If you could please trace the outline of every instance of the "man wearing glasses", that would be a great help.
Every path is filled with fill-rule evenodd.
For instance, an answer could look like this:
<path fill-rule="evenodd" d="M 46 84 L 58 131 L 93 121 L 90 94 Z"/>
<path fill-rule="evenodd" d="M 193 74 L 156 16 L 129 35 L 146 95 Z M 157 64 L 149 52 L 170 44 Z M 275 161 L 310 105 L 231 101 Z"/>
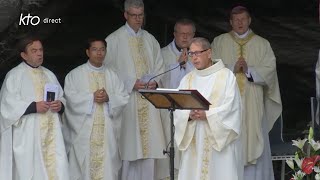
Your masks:
<path fill-rule="evenodd" d="M 235 73 L 242 98 L 243 107 L 242 116 L 244 124 L 242 130 L 243 134 L 244 156 L 245 164 L 244 179 L 249 180 L 274 180 L 274 175 L 272 165 L 270 147 L 268 134 L 277 118 L 281 115 L 282 107 L 276 68 L 276 59 L 272 50 L 269 42 L 265 39 L 255 34 L 249 27 L 251 22 L 251 18 L 247 8 L 240 6 L 233 8 L 230 14 L 230 22 L 232 30 L 215 38 L 212 45 L 215 58 L 221 58 L 229 69 Z"/>
<path fill-rule="evenodd" d="M 164 87 L 167 88 L 177 88 L 180 82 L 184 75 L 191 71 L 194 67 L 189 59 L 187 54 L 191 39 L 194 37 L 196 29 L 195 25 L 193 21 L 188 19 L 181 19 L 176 22 L 174 29 L 174 39 L 170 44 L 165 47 L 161 49 L 161 52 L 163 57 L 166 70 L 176 67 L 180 62 L 185 61 L 186 63 L 185 65 L 170 72 L 165 74 L 161 80 Z"/>
<path fill-rule="evenodd" d="M 141 180 L 160 179 L 167 176 L 169 172 L 160 175 L 156 165 L 156 160 L 167 158 L 163 155 L 162 151 L 166 146 L 163 128 L 160 116 L 160 111 L 145 99 L 142 98 L 137 90 L 146 88 L 155 89 L 159 80 L 156 78 L 147 85 L 150 78 L 164 71 L 163 61 L 160 50 L 159 44 L 155 38 L 145 30 L 141 29 L 144 19 L 144 5 L 142 0 L 126 0 L 124 4 L 126 24 L 108 36 L 106 40 L 109 45 L 107 48 L 107 54 L 105 60 L 105 64 L 113 68 L 124 83 L 126 91 L 130 94 L 129 103 L 124 107 L 122 125 L 121 125 L 119 146 L 121 157 L 123 161 L 122 174 L 122 179 Z"/>
<path fill-rule="evenodd" d="M 240 94 L 237 86 L 236 79 L 231 71 L 224 66 L 222 60 L 211 60 L 212 53 L 209 41 L 204 38 L 194 38 L 191 42 L 190 49 L 188 53 L 195 68 L 182 79 L 178 89 L 197 89 L 211 104 L 208 110 L 176 110 L 175 115 L 175 139 L 178 147 L 182 152 L 178 180 L 198 180 L 202 179 L 225 180 L 243 180 L 243 170 L 242 151 L 240 135 L 241 133 L 241 107 Z"/>

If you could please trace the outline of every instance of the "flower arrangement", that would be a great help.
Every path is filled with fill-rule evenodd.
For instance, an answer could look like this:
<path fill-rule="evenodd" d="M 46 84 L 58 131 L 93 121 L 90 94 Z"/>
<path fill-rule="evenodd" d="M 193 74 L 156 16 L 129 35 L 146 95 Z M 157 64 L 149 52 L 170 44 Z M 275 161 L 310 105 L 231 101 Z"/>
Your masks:
<path fill-rule="evenodd" d="M 313 128 L 310 128 L 309 131 L 308 139 L 304 139 L 292 140 L 294 147 L 295 145 L 298 149 L 296 153 L 294 159 L 288 160 L 286 162 L 287 164 L 294 172 L 290 180 L 320 180 L 320 143 L 319 141 L 315 142 L 313 135 L 314 135 Z"/>

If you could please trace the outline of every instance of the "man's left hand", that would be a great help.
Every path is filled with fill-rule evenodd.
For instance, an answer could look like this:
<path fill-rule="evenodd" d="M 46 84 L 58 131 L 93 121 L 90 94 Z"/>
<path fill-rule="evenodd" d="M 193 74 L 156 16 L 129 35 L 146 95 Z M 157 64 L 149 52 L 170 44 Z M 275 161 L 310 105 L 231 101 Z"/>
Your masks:
<path fill-rule="evenodd" d="M 148 87 L 148 89 L 156 89 L 157 87 L 157 82 L 155 81 L 151 81 L 153 82 L 149 82 Z"/>
<path fill-rule="evenodd" d="M 207 120 L 206 114 L 204 110 L 191 110 L 190 114 L 190 118 L 193 120 Z"/>
<path fill-rule="evenodd" d="M 52 112 L 59 112 L 60 111 L 62 106 L 62 102 L 59 100 L 54 100 L 56 101 L 49 102 L 50 108 Z"/>

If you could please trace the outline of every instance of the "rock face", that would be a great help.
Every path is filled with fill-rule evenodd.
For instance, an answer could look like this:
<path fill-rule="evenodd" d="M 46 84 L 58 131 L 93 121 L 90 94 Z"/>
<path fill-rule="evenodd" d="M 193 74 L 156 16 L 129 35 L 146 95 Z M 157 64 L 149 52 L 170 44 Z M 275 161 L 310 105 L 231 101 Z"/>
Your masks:
<path fill-rule="evenodd" d="M 36 34 L 45 39 L 57 28 L 56 24 L 52 24 L 48 25 L 43 23 L 44 17 L 53 17 L 60 16 L 66 9 L 70 4 L 71 0 L 58 0 L 49 3 L 47 0 L 9 0 L 11 1 L 0 0 L 0 67 L 1 70 L 0 75 L 0 79 L 3 79 L 7 71 L 15 65 L 20 62 L 18 54 L 15 50 L 15 46 L 18 39 L 28 34 Z M 37 18 L 39 18 L 39 22 L 38 24 Z M 37 17 L 33 20 L 32 22 L 33 17 Z M 25 16 L 31 16 L 26 18 Z"/>

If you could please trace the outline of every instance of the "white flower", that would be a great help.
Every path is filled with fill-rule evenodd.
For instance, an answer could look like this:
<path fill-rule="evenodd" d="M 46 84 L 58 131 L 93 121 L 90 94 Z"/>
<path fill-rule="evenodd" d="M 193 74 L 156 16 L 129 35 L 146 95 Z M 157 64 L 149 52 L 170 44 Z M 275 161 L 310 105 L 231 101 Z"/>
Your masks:
<path fill-rule="evenodd" d="M 291 144 L 297 147 L 302 150 L 302 149 L 304 145 L 307 140 L 306 138 L 302 140 L 300 139 L 296 140 L 292 140 L 293 144 Z"/>
<path fill-rule="evenodd" d="M 294 160 L 299 168 L 301 169 L 302 163 L 302 162 L 304 158 L 300 159 L 299 158 L 298 154 L 296 153 Z"/>
<path fill-rule="evenodd" d="M 301 179 L 305 176 L 305 173 L 300 170 L 296 172 L 294 176 L 293 174 L 294 179 L 300 180 Z"/>
<path fill-rule="evenodd" d="M 320 174 L 318 172 L 315 176 L 315 180 L 320 180 Z"/>
<path fill-rule="evenodd" d="M 313 168 L 316 173 L 320 173 L 320 168 L 318 166 L 314 166 L 314 168 Z M 320 178 L 320 175 L 319 176 Z M 320 179 L 319 178 L 319 180 L 320 180 Z"/>
<path fill-rule="evenodd" d="M 294 170 L 294 163 L 292 159 L 287 159 L 289 160 L 286 160 L 287 165 L 293 170 Z"/>
<path fill-rule="evenodd" d="M 320 149 L 320 142 L 319 141 L 315 142 L 314 139 L 310 139 L 309 142 L 309 143 L 312 147 L 314 151 L 316 151 Z"/>

